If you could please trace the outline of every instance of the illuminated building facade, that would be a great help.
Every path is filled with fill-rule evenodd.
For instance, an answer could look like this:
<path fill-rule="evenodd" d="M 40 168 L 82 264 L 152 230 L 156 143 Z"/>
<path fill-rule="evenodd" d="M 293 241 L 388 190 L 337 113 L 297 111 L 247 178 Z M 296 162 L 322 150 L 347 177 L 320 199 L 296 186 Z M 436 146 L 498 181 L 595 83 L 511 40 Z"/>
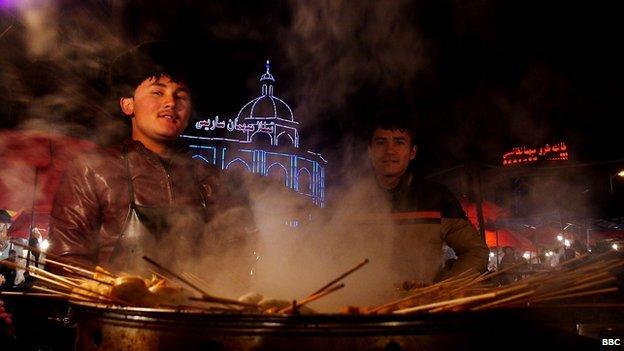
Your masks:
<path fill-rule="evenodd" d="M 294 113 L 288 104 L 274 94 L 275 88 L 275 79 L 270 71 L 270 65 L 267 60 L 266 70 L 260 78 L 260 95 L 247 103 L 241 108 L 235 118 L 222 119 L 218 116 L 196 122 L 193 135 L 189 134 L 182 135 L 189 143 L 194 158 L 198 158 L 210 164 L 218 166 L 222 169 L 239 169 L 263 176 L 274 178 L 303 196 L 309 197 L 316 206 L 325 207 L 325 166 L 327 162 L 319 153 L 305 150 L 300 147 L 300 135 Z"/>

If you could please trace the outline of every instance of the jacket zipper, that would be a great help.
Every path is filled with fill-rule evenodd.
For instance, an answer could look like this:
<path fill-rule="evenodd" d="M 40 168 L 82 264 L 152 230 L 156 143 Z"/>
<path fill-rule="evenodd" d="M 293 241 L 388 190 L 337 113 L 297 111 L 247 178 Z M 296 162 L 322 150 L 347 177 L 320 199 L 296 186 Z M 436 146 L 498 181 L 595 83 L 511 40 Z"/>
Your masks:
<path fill-rule="evenodd" d="M 168 170 L 164 165 L 160 165 L 164 168 L 166 174 L 167 180 L 167 184 L 169 196 L 169 201 L 170 205 L 173 204 L 173 199 L 174 201 L 173 194 L 172 183 L 171 179 L 171 175 L 170 170 Z"/>

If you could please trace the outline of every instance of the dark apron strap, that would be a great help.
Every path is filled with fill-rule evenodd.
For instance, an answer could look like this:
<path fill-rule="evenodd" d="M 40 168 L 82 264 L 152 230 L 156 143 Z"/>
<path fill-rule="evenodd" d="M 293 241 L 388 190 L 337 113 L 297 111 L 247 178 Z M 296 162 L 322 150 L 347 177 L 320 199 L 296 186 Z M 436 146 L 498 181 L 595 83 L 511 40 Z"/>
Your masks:
<path fill-rule="evenodd" d="M 129 222 L 132 215 L 135 210 L 135 205 L 134 192 L 132 178 L 130 171 L 129 164 L 128 149 L 126 144 L 124 144 L 122 150 L 124 161 L 124 168 L 125 168 L 128 187 L 128 195 L 129 203 L 128 210 L 123 223 L 119 234 L 112 252 L 109 258 L 109 263 L 118 256 L 121 251 L 121 244 Z"/>
<path fill-rule="evenodd" d="M 128 189 L 128 198 L 130 202 L 130 206 L 134 208 L 135 202 L 135 197 L 132 179 L 132 176 L 130 172 L 130 168 L 129 161 L 127 145 L 123 144 L 123 153 L 125 169 L 127 177 Z"/>

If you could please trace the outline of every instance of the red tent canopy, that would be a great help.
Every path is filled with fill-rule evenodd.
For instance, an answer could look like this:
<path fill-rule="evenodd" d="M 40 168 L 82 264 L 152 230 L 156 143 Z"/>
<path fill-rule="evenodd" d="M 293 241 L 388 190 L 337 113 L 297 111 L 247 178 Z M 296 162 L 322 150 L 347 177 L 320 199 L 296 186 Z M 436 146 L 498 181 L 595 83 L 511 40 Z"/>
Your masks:
<path fill-rule="evenodd" d="M 536 251 L 536 249 L 529 240 L 520 235 L 516 235 L 507 229 L 499 229 L 498 231 L 486 230 L 486 242 L 489 247 L 499 247 L 510 246 L 516 249 L 524 251 Z"/>
<path fill-rule="evenodd" d="M 86 150 L 94 149 L 96 145 L 91 142 L 66 136 L 59 134 L 40 131 L 1 131 L 0 136 L 0 166 L 2 170 L 0 174 L 0 208 L 6 209 L 31 211 L 34 202 L 35 207 L 51 207 L 52 199 L 60 181 L 62 173 L 66 165 L 80 153 Z"/>
<path fill-rule="evenodd" d="M 487 201 L 483 201 L 482 203 L 484 219 L 487 222 L 493 222 L 500 218 L 505 218 L 509 216 L 509 211 L 491 202 Z M 477 218 L 477 213 L 476 204 L 468 202 L 466 198 L 462 198 L 460 202 L 466 214 L 472 223 L 476 225 L 478 221 Z"/>
<path fill-rule="evenodd" d="M 507 228 L 499 228 L 497 231 L 488 229 L 485 230 L 487 247 L 499 247 L 510 246 L 523 251 L 536 251 L 535 246 L 524 236 L 519 233 L 515 233 Z M 483 201 L 482 205 L 483 209 L 483 214 L 485 222 L 494 222 L 499 219 L 509 217 L 509 212 L 508 210 L 488 201 Z M 460 202 L 468 218 L 475 227 L 478 227 L 477 211 L 476 204 L 470 203 L 464 197 Z"/>
<path fill-rule="evenodd" d="M 7 232 L 9 237 L 14 238 L 18 238 L 29 239 L 30 235 L 29 236 L 30 231 L 29 231 L 31 223 L 31 217 L 33 217 L 30 212 L 21 212 L 15 219 L 13 223 Z M 47 238 L 50 218 L 50 211 L 42 212 L 38 212 L 36 211 L 34 215 L 33 222 L 33 227 L 38 228 L 44 239 Z"/>

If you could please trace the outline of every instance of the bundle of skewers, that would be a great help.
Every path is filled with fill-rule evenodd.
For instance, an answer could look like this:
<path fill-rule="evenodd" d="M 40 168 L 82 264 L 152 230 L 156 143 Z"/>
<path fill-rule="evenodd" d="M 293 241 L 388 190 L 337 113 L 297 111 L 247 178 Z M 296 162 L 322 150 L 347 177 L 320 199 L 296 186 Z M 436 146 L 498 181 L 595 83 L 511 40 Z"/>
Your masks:
<path fill-rule="evenodd" d="M 537 273 L 507 285 L 499 286 L 496 278 L 513 272 L 527 263 L 520 263 L 497 272 L 480 274 L 468 271 L 431 285 L 411 290 L 408 296 L 382 305 L 368 308 L 352 308 L 346 313 L 377 314 L 393 313 L 398 314 L 406 314 L 475 311 L 486 310 L 498 308 L 535 307 L 582 301 L 601 295 L 618 293 L 617 279 L 613 272 L 624 266 L 624 259 L 609 252 L 601 255 L 585 255 L 566 262 L 559 266 L 546 271 Z"/>
<path fill-rule="evenodd" d="M 54 271 L 64 273 L 58 274 L 31 265 L 26 266 L 11 262 L 4 261 L 0 263 L 14 269 L 22 269 L 28 272 L 32 278 L 36 279 L 36 283 L 32 287 L 32 291 L 22 292 L 2 292 L 1 295 L 15 295 L 62 299 L 80 302 L 87 302 L 113 306 L 130 307 L 151 307 L 200 310 L 223 311 L 259 310 L 258 306 L 209 294 L 198 285 L 206 282 L 188 272 L 181 275 L 175 273 L 148 257 L 142 258 L 153 267 L 151 278 L 144 278 L 140 276 L 114 273 L 101 267 L 86 267 L 57 256 L 47 254 L 42 263 L 47 267 L 55 267 Z M 37 252 L 38 248 L 13 243 L 26 249 Z"/>
<path fill-rule="evenodd" d="M 338 282 L 367 264 L 368 260 L 364 261 L 298 302 L 296 300 L 288 301 L 268 298 L 256 293 L 247 294 L 238 299 L 220 297 L 207 293 L 207 283 L 199 277 L 189 272 L 178 274 L 147 256 L 143 256 L 143 260 L 152 267 L 151 271 L 152 275 L 149 279 L 134 275 L 116 274 L 99 266 L 93 267 L 86 267 L 48 253 L 42 263 L 49 267 L 55 267 L 54 272 L 63 272 L 63 274 L 58 274 L 33 266 L 4 261 L 0 263 L 15 269 L 22 269 L 29 272 L 31 277 L 37 279 L 30 292 L 0 292 L 0 295 L 13 295 L 60 299 L 101 304 L 109 306 L 168 308 L 178 310 L 192 310 L 225 312 L 229 311 L 236 312 L 294 314 L 302 312 L 312 313 L 313 311 L 304 307 L 309 303 L 315 301 L 343 288 L 345 285 Z M 13 244 L 41 254 L 39 249 L 18 243 Z"/>

